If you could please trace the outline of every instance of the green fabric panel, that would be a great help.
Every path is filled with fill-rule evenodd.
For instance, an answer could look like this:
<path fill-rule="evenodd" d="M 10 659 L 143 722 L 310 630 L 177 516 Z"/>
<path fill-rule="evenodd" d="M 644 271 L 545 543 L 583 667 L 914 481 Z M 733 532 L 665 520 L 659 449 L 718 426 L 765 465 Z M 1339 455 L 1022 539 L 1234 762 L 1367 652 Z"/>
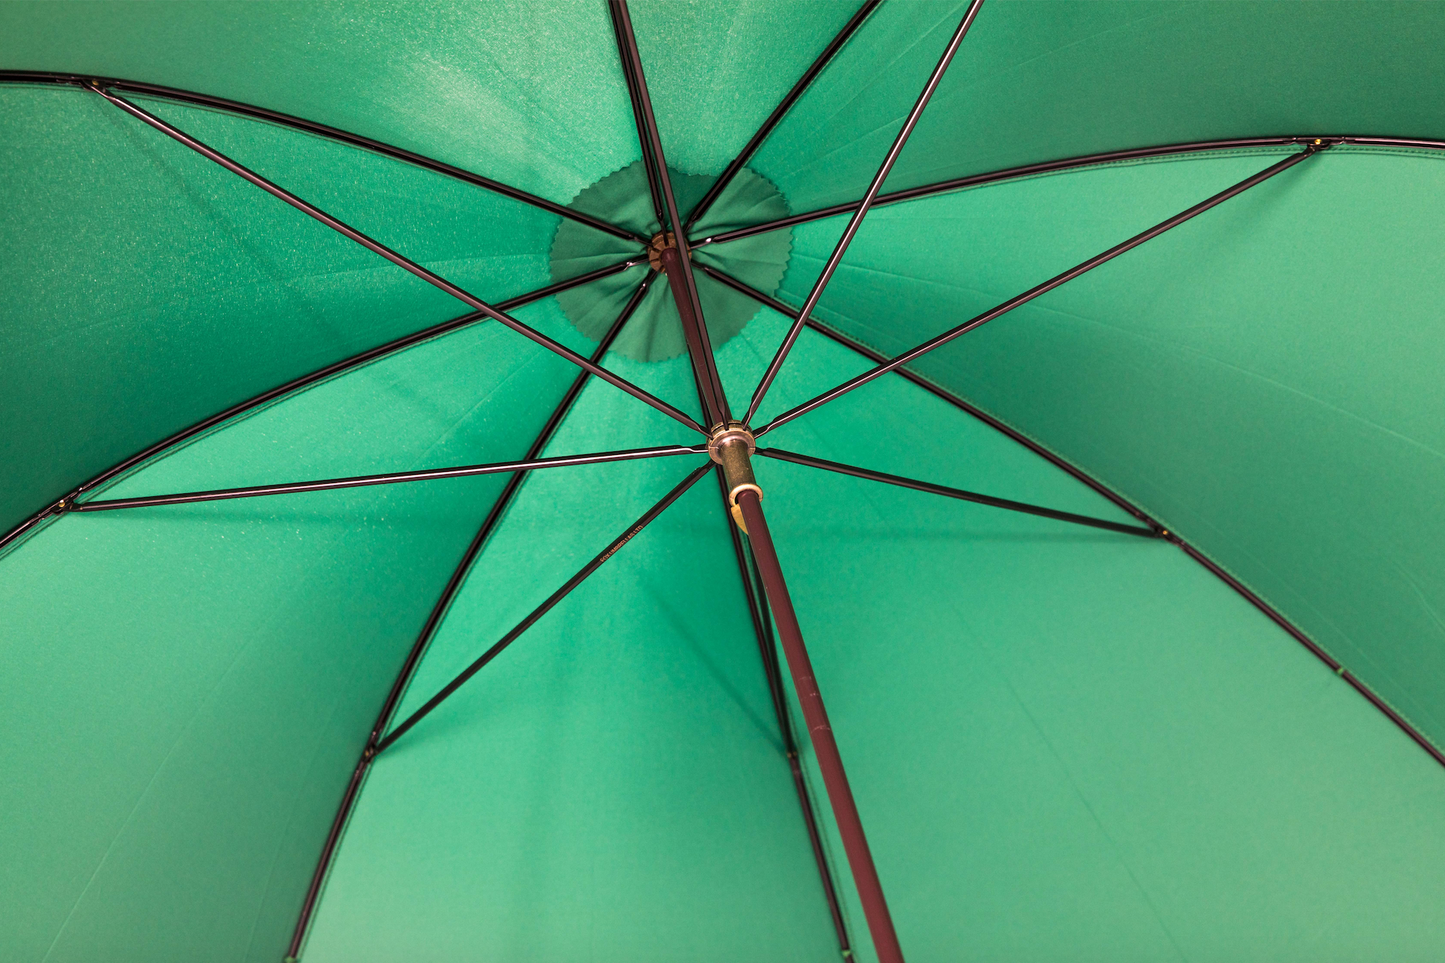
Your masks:
<path fill-rule="evenodd" d="M 0 408 L 8 412 L 0 437 L 0 529 L 7 530 L 81 482 L 192 423 L 286 381 L 415 330 L 464 313 L 466 307 L 93 96 L 76 90 L 0 86 L 3 189 L 8 198 L 0 222 L 8 268 L 0 289 L 7 306 L 0 323 L 8 376 L 0 380 Z M 550 282 L 544 242 L 559 218 L 357 150 L 229 115 L 169 106 L 163 112 L 358 222 L 443 271 L 454 271 L 488 298 L 518 294 Z"/>
<path fill-rule="evenodd" d="M 1435 93 L 1445 82 L 1445 18 L 1438 3 L 1320 2 L 1018 2 L 990 0 L 981 11 L 886 184 L 892 190 L 1041 161 L 1127 148 L 1222 138 L 1330 133 L 1445 139 L 1445 105 Z M 886 3 L 873 15 L 760 151 L 752 166 L 777 183 L 797 211 L 860 198 L 962 15 L 963 3 Z"/>
<path fill-rule="evenodd" d="M 191 443 L 176 447 L 84 498 L 94 500 L 475 464 L 521 458 L 579 369 L 499 324 L 480 323 L 410 348 L 345 373 L 228 422 Z M 566 326 L 553 299 L 518 309 L 517 318 L 546 329 Z M 464 380 L 455 377 L 458 370 L 475 373 Z"/>
<path fill-rule="evenodd" d="M 758 460 L 765 507 L 908 960 L 1301 960 L 1429 959 L 1445 937 L 1445 773 L 1363 698 L 1225 585 L 1169 544 L 1098 532 L 768 460 Z M 1111 505 L 1005 437 L 899 378 L 778 430 L 772 443 L 838 460 L 1116 518 Z M 807 332 L 795 352 L 800 367 L 849 363 L 838 348 Z M 851 885 L 844 886 L 856 939 L 867 943 Z"/>
<path fill-rule="evenodd" d="M 489 477 L 62 517 L 0 558 L 0 655 L 5 679 L 3 767 L 0 890 L 8 924 L 0 929 L 0 956 L 7 960 L 243 960 L 273 963 L 283 955 L 325 834 L 382 700 L 443 585 L 506 478 Z M 522 455 L 573 375 L 571 367 L 497 325 L 479 325 L 407 350 L 309 389 L 194 441 L 113 486 L 106 495 L 143 494 L 401 468 L 504 460 Z M 565 326 L 555 306 L 543 302 L 522 313 L 527 320 Z"/>
<path fill-rule="evenodd" d="M 568 219 L 564 222 L 598 246 L 610 245 L 607 259 L 564 272 L 538 257 L 565 219 L 500 194 L 399 161 L 296 130 L 162 99 L 136 96 L 134 102 L 264 176 L 487 301 L 497 301 L 636 256 L 642 247 Z"/>
<path fill-rule="evenodd" d="M 423 154 L 563 203 L 590 183 L 640 156 L 612 30 L 603 3 L 577 3 L 545 8 L 522 2 L 469 3 L 452 0 L 423 4 L 358 2 L 288 3 L 284 2 L 72 3 L 7 3 L 0 7 L 0 68 L 70 71 L 155 83 L 253 104 L 325 124 Z"/>
<path fill-rule="evenodd" d="M 836 943 L 781 747 L 715 481 L 708 477 L 448 700 L 380 756 L 368 777 L 335 862 L 304 957 L 310 963 L 396 959 L 803 960 L 836 960 Z M 407 694 L 402 714 L 419 705 L 627 526 L 702 459 L 674 458 L 532 474 L 462 590 Z M 645 408 L 591 385 L 552 446 L 558 452 L 611 446 L 618 431 L 643 424 Z"/>
<path fill-rule="evenodd" d="M 1434 153 L 1342 151 L 1325 153 L 918 362 L 920 369 L 1054 448 L 1179 531 L 1301 627 L 1437 743 L 1445 742 L 1445 587 L 1441 532 L 1442 356 L 1438 307 L 1445 295 L 1438 266 L 1445 255 L 1445 160 Z M 889 353 L 904 348 L 1007 298 L 1270 162 L 1268 155 L 1121 166 L 1000 185 L 878 211 L 861 233 L 826 297 L 839 323 Z M 842 224 L 796 232 L 794 265 L 817 264 Z M 797 300 L 809 280 L 790 276 L 783 285 Z"/>
<path fill-rule="evenodd" d="M 730 163 L 856 10 L 856 2 L 774 2 L 770 0 L 706 0 L 694 3 L 678 3 L 673 0 L 647 0 L 629 5 L 657 121 L 669 165 L 691 173 L 717 175 Z"/>

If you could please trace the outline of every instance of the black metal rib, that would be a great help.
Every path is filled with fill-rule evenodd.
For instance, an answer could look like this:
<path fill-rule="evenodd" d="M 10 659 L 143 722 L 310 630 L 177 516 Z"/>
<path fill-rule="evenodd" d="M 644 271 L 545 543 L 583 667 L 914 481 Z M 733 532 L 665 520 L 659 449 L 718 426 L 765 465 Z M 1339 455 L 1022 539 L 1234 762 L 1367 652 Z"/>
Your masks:
<path fill-rule="evenodd" d="M 51 503 L 0 537 L 0 551 L 41 522 L 67 508 L 81 495 L 111 481 L 148 460 L 229 420 L 332 377 L 429 340 L 489 319 L 481 312 L 471 312 L 398 338 L 291 380 L 203 419 L 149 446 L 83 483 Z M 631 260 L 590 272 L 498 303 L 498 310 L 509 311 L 552 295 L 626 270 L 645 261 Z"/>
<path fill-rule="evenodd" d="M 783 413 L 753 434 L 759 436 L 827 403 L 898 368 L 976 328 L 1042 295 L 1212 208 L 1306 159 L 1321 150 L 1321 146 L 1312 145 L 1194 206 L 1036 286 L 868 371 Z"/>
<path fill-rule="evenodd" d="M 839 945 L 840 951 L 846 961 L 852 954 L 851 945 L 839 904 L 836 888 L 823 846 L 815 812 L 802 769 L 766 608 L 759 600 L 757 586 L 748 564 L 740 534 L 732 518 L 725 480 L 720 465 L 715 472 L 721 491 L 724 522 L 730 535 L 772 702 L 783 748 L 789 767 Z"/>
<path fill-rule="evenodd" d="M 1135 504 L 1067 460 L 983 410 L 905 367 L 898 367 L 893 372 L 989 426 L 1070 475 L 1149 527 L 1157 536 L 1176 544 L 1192 558 L 1222 580 L 1340 675 L 1439 763 L 1445 766 L 1445 754 L 1357 678 L 1321 649 L 1301 630 L 1195 548 Z M 888 361 L 887 356 L 816 319 L 808 318 L 807 327 L 876 363 Z M 795 310 L 725 274 L 700 263 L 699 267 L 716 279 L 784 314 L 796 317 Z"/>
<path fill-rule="evenodd" d="M 1108 152 L 1032 164 L 966 176 L 879 195 L 873 202 L 873 208 L 977 186 L 1045 173 L 1059 172 L 1114 162 L 1153 158 L 1186 153 L 1204 153 L 1239 149 L 1296 146 L 1315 144 L 1399 147 L 1403 148 L 1445 150 L 1445 141 L 1356 135 L 1322 134 L 1225 139 L 1164 145 Z M 728 242 L 854 211 L 861 202 L 849 202 L 712 235 L 690 241 L 694 247 Z"/>
<path fill-rule="evenodd" d="M 616 237 L 646 243 L 646 238 L 592 216 L 492 179 L 437 160 L 360 135 L 258 106 L 186 90 L 124 79 L 42 71 L 0 70 L 0 83 L 29 83 L 89 88 L 96 84 L 106 88 L 208 107 L 292 128 L 369 151 L 450 177 L 575 221 Z"/>
<path fill-rule="evenodd" d="M 85 513 L 91 512 L 197 503 L 233 499 L 292 494 L 495 474 L 524 472 L 549 468 L 587 465 L 689 454 L 705 454 L 706 446 L 669 445 L 646 448 L 532 459 L 517 461 L 377 474 L 216 490 L 99 500 L 74 504 L 66 510 Z"/>
<path fill-rule="evenodd" d="M 661 193 L 655 172 L 656 159 L 652 155 L 648 138 L 642 122 L 643 113 L 637 89 L 637 81 L 631 66 L 626 39 L 623 34 L 621 24 L 615 12 L 610 10 L 614 36 L 640 147 L 641 156 L 654 214 L 659 230 L 666 231 L 668 225 Z"/>
<path fill-rule="evenodd" d="M 805 317 L 814 309 L 907 141 L 977 15 L 983 0 L 972 0 L 950 41 L 898 133 L 857 208 L 853 214 L 804 302 L 800 314 Z M 744 420 L 750 424 L 802 329 L 801 318 L 792 325 L 767 368 L 754 392 Z"/>
<path fill-rule="evenodd" d="M 523 335 L 534 342 L 683 424 L 703 434 L 705 430 L 688 416 L 673 406 L 523 323 L 327 213 L 128 101 L 97 86 L 90 88 L 122 110 L 251 183 L 275 197 L 402 268 L 415 276 Z"/>
<path fill-rule="evenodd" d="M 775 448 L 760 448 L 756 453 L 775 459 L 855 477 L 1002 509 L 1125 534 L 1150 538 L 1160 538 L 1160 533 L 1152 528 L 1112 521 L 997 497 L 849 465 Z"/>
<path fill-rule="evenodd" d="M 982 421 L 1066 472 L 1141 521 L 1151 525 L 1148 516 L 1098 481 L 1044 447 L 956 395 L 905 367 L 898 367 L 893 372 L 951 405 Z M 698 266 L 711 277 L 741 293 L 791 318 L 799 317 L 795 309 L 721 271 L 699 262 Z M 806 327 L 877 364 L 887 363 L 888 356 L 810 316 L 805 323 Z"/>
<path fill-rule="evenodd" d="M 429 714 L 487 664 L 504 650 L 664 511 L 713 468 L 710 463 L 696 469 L 636 521 L 504 636 L 385 737 L 377 746 L 377 753 L 382 752 Z"/>
<path fill-rule="evenodd" d="M 687 218 L 684 230 L 690 230 L 718 198 L 738 172 L 762 144 L 792 107 L 836 54 L 879 4 L 882 0 L 866 0 L 813 62 L 739 153 L 718 177 Z"/>
<path fill-rule="evenodd" d="M 660 194 L 675 237 L 675 254 L 664 250 L 661 256 L 666 264 L 675 257 L 680 263 L 668 264 L 669 283 L 673 289 L 698 384 L 705 420 L 710 428 L 728 421 L 731 417 L 720 376 L 717 371 L 691 264 L 691 254 L 671 183 L 660 133 L 658 129 L 626 0 L 610 0 L 610 8 L 619 40 L 625 70 L 630 74 L 630 86 L 635 92 L 636 118 L 645 153 L 650 151 L 656 172 L 649 168 L 649 181 L 655 194 Z"/>
<path fill-rule="evenodd" d="M 1427 738 L 1363 682 L 1266 602 L 1205 555 L 1172 532 L 1165 532 L 1164 537 L 1177 544 L 1184 552 L 1227 584 L 1319 659 L 1387 717 L 1438 763 L 1445 767 L 1445 753 Z"/>
<path fill-rule="evenodd" d="M 289 957 L 298 958 L 318 898 L 332 859 L 365 775 L 377 751 L 377 744 L 390 721 L 425 651 L 476 560 L 524 481 L 526 472 L 517 472 L 510 477 L 459 562 L 430 613 L 400 670 L 371 730 L 357 766 L 348 784 L 317 863 L 290 945 Z M 528 459 L 539 457 L 572 407 L 589 377 L 589 373 L 580 371 L 525 454 Z M 645 295 L 654 275 L 648 273 L 591 356 L 600 362 Z"/>

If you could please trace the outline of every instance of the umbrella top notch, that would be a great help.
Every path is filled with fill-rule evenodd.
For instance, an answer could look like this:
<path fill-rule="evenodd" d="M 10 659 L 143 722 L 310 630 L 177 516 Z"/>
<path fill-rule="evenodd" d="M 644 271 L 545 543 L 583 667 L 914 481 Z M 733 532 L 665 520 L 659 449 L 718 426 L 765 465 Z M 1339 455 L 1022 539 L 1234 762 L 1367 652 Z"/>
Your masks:
<path fill-rule="evenodd" d="M 649 243 L 647 253 L 648 261 L 653 272 L 661 273 L 665 272 L 664 256 L 665 252 L 676 249 L 676 235 L 672 232 L 667 231 L 658 233 L 652 237 Z"/>

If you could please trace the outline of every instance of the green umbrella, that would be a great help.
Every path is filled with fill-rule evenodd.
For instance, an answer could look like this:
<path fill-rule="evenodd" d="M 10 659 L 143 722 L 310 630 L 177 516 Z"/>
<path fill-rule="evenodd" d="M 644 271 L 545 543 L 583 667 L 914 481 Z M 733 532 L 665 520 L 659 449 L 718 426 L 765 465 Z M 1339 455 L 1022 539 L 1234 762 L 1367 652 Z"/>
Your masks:
<path fill-rule="evenodd" d="M 763 2 L 462 3 L 8 3 L 0 8 L 4 271 L 0 486 L 0 958 L 7 961 L 782 960 L 1407 960 L 1436 958 L 1445 938 L 1445 57 L 1445 8 L 1435 3 Z"/>

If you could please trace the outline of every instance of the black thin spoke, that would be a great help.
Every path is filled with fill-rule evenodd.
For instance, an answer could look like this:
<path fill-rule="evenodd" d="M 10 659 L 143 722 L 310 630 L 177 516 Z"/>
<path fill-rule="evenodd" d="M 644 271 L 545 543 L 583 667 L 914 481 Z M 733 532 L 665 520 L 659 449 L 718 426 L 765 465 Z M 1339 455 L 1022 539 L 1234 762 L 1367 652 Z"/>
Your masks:
<path fill-rule="evenodd" d="M 666 402 L 512 317 L 393 250 L 186 134 L 163 120 L 96 85 L 92 89 L 122 110 L 304 213 L 388 260 L 424 281 L 460 300 L 493 319 L 685 425 L 705 435 L 705 430 L 687 415 Z"/>
<path fill-rule="evenodd" d="M 289 955 L 298 958 L 320 890 L 364 776 L 376 754 L 377 745 L 401 700 L 417 666 L 475 562 L 528 474 L 520 471 L 511 475 L 453 572 L 412 646 L 375 721 L 324 845 L 293 934 Z M 582 370 L 556 406 L 525 455 L 527 460 L 540 457 L 591 376 Z M 654 275 L 649 272 L 592 354 L 594 362 L 602 359 L 645 295 Z"/>
<path fill-rule="evenodd" d="M 950 179 L 878 195 L 873 201 L 874 208 L 963 189 L 1040 174 L 1050 174 L 1124 160 L 1162 158 L 1179 153 L 1208 153 L 1217 150 L 1239 150 L 1254 147 L 1283 147 L 1312 145 L 1376 147 L 1401 147 L 1414 150 L 1445 150 L 1445 140 L 1421 140 L 1414 137 L 1378 137 L 1365 134 L 1288 134 L 1278 137 L 1237 137 L 1221 140 L 1194 140 L 1151 147 L 1136 147 L 1036 163 Z M 862 201 L 851 201 L 756 224 L 691 239 L 692 246 L 699 247 L 752 237 L 857 210 Z"/>
<path fill-rule="evenodd" d="M 671 445 L 645 448 L 542 458 L 509 462 L 419 470 L 194 492 L 99 500 L 73 504 L 66 511 L 90 512 L 196 503 L 233 499 L 292 494 L 495 474 L 522 472 L 550 468 L 588 465 L 690 454 L 706 453 L 706 446 Z"/>
<path fill-rule="evenodd" d="M 492 179 L 434 159 L 363 136 L 254 105 L 175 88 L 123 79 L 40 71 L 0 70 L 0 83 L 45 84 L 89 88 L 97 84 L 102 87 L 212 108 L 277 124 L 357 147 L 473 185 L 572 220 L 619 238 L 646 243 L 646 238 L 592 216 Z"/>
<path fill-rule="evenodd" d="M 1357 135 L 1320 134 L 1228 139 L 1181 143 L 1100 153 L 1031 164 L 961 177 L 879 195 L 874 199 L 873 208 L 983 185 L 1045 173 L 1058 172 L 1115 162 L 1160 157 L 1188 153 L 1204 153 L 1244 149 L 1312 145 L 1346 145 L 1445 150 L 1445 141 Z M 691 240 L 693 248 L 737 240 L 855 211 L 862 201 L 855 201 L 801 213 L 769 222 L 744 227 Z"/>
<path fill-rule="evenodd" d="M 630 77 L 630 88 L 635 91 L 634 106 L 644 154 L 651 153 L 656 173 L 649 167 L 649 180 L 655 195 L 660 194 L 667 217 L 667 225 L 673 229 L 675 248 L 664 248 L 660 255 L 676 300 L 698 386 L 705 420 L 710 428 L 730 420 L 731 416 L 720 376 L 717 371 L 693 272 L 690 251 L 671 183 L 660 133 L 658 129 L 626 0 L 610 0 L 610 8 L 619 40 L 624 66 Z"/>
<path fill-rule="evenodd" d="M 1101 153 L 1032 164 L 965 176 L 878 195 L 871 206 L 875 208 L 977 186 L 1045 173 L 1058 172 L 1108 163 L 1181 154 L 1256 148 L 1303 146 L 1317 142 L 1335 144 L 1349 139 L 1335 136 L 1279 136 L 1182 143 Z M 751 225 L 693 240 L 694 247 L 728 242 L 852 212 L 858 209 L 862 201 L 854 201 L 830 206 L 755 225 Z M 1445 149 L 1445 141 L 1435 146 Z"/>
<path fill-rule="evenodd" d="M 1270 605 L 1199 550 L 1188 544 L 1172 532 L 1166 532 L 1165 537 L 1174 542 L 1190 557 L 1228 585 L 1304 647 L 1345 681 L 1377 709 L 1385 715 L 1403 732 L 1438 763 L 1445 766 L 1445 753 L 1418 730 L 1367 685 Z"/>
<path fill-rule="evenodd" d="M 1158 537 L 1176 544 L 1190 557 L 1228 585 L 1343 678 L 1440 764 L 1445 766 L 1445 754 L 1397 713 L 1367 686 L 1311 640 L 1309 636 L 1199 551 L 1146 512 L 1084 471 L 997 418 L 905 367 L 898 367 L 893 372 L 993 428 L 1065 472 L 1138 519 Z M 813 318 L 808 318 L 807 327 L 876 363 L 888 361 L 885 355 Z M 795 310 L 721 272 L 699 263 L 700 267 L 711 276 L 791 317 L 796 317 Z M 759 453 L 767 455 L 768 451 L 759 448 Z"/>
<path fill-rule="evenodd" d="M 377 746 L 378 753 L 386 749 L 436 708 L 481 669 L 504 650 L 664 511 L 713 468 L 710 463 L 697 468 L 573 576 L 526 617 L 415 712 L 389 733 Z"/>
<path fill-rule="evenodd" d="M 994 428 L 1066 472 L 1145 524 L 1151 524 L 1148 516 L 1126 500 L 1078 468 L 967 401 L 906 367 L 898 367 L 892 372 L 947 403 Z M 877 364 L 885 363 L 890 359 L 881 352 L 813 317 L 809 317 L 804 324 L 807 328 Z M 791 318 L 799 317 L 796 310 L 721 271 L 699 262 L 698 266 L 711 277 L 741 293 Z"/>
<path fill-rule="evenodd" d="M 851 957 L 851 945 L 839 904 L 836 886 L 829 868 L 811 797 L 808 791 L 800 760 L 766 608 L 760 601 L 754 578 L 755 572 L 750 571 L 742 540 L 731 514 L 726 483 L 720 465 L 715 473 L 720 485 L 724 523 L 730 535 L 772 702 L 785 756 L 789 766 L 798 800 L 841 952 L 845 960 Z"/>
<path fill-rule="evenodd" d="M 490 319 L 480 312 L 471 312 L 419 331 L 406 335 L 288 381 L 210 416 L 145 448 L 68 492 L 0 537 L 0 551 L 46 519 L 68 508 L 83 494 L 107 483 L 171 448 L 238 416 L 322 381 L 418 344 Z M 498 303 L 498 310 L 509 311 L 552 295 L 623 271 L 646 261 L 630 260 L 596 270 Z M 651 273 L 645 283 L 650 283 Z"/>
<path fill-rule="evenodd" d="M 902 126 L 868 188 L 803 304 L 800 315 L 805 318 L 813 311 L 878 193 L 977 15 L 983 0 L 972 0 L 949 43 Z M 803 322 L 801 318 L 792 325 L 755 390 L 744 421 L 750 424 L 801 331 Z"/>
<path fill-rule="evenodd" d="M 643 125 L 643 111 L 639 98 L 637 77 L 632 69 L 627 40 L 624 36 L 621 23 L 616 12 L 611 10 L 611 18 L 622 70 L 640 146 L 641 156 L 654 214 L 659 230 L 667 231 L 668 224 L 660 187 L 655 170 L 656 161 L 652 154 L 649 140 Z"/>
<path fill-rule="evenodd" d="M 1107 520 L 979 493 L 844 464 L 775 448 L 760 448 L 756 453 L 775 459 L 855 477 L 997 508 L 1130 535 L 1151 538 L 1161 538 L 1160 533 L 1152 528 Z"/>
<path fill-rule="evenodd" d="M 1208 210 L 1306 159 L 1324 148 L 1317 145 L 1310 146 L 1194 206 L 1038 285 L 876 367 L 778 416 L 753 434 L 760 436 L 902 366 L 976 328 L 1048 292 Z"/>
<path fill-rule="evenodd" d="M 689 231 L 718 198 L 732 180 L 836 54 L 879 4 L 882 0 L 866 0 L 814 61 L 739 153 L 718 177 L 688 217 L 684 229 Z"/>

